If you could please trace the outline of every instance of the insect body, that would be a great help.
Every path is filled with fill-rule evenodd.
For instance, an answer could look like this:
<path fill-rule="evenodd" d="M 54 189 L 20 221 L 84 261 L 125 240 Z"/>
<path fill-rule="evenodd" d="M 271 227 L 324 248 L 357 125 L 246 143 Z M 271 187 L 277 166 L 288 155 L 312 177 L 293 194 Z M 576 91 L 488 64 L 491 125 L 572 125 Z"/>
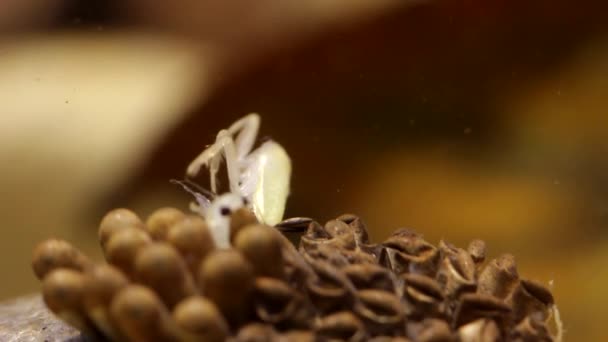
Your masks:
<path fill-rule="evenodd" d="M 202 166 L 209 168 L 211 192 L 217 194 L 217 174 L 223 157 L 226 162 L 230 192 L 210 201 L 200 194 L 196 197 L 199 207 L 198 211 L 208 220 L 211 227 L 215 222 L 220 225 L 228 219 L 222 220 L 221 216 L 228 216 L 234 209 L 244 205 L 249 207 L 254 213 L 260 222 L 270 225 L 275 225 L 282 220 L 289 189 L 291 170 L 291 161 L 284 148 L 274 141 L 265 141 L 258 149 L 253 149 L 261 118 L 256 114 L 250 114 L 233 123 L 228 129 L 221 130 L 217 135 L 215 143 L 209 146 L 196 158 L 189 165 L 186 172 L 187 177 L 193 177 L 198 174 Z M 217 230 L 225 229 L 218 226 Z M 225 227 L 226 235 L 229 228 Z"/>
<path fill-rule="evenodd" d="M 204 211 L 203 214 L 211 233 L 216 246 L 223 248 L 228 248 L 230 245 L 230 214 L 240 208 L 244 207 L 245 205 L 243 198 L 238 195 L 231 193 L 226 193 L 216 197 Z"/>

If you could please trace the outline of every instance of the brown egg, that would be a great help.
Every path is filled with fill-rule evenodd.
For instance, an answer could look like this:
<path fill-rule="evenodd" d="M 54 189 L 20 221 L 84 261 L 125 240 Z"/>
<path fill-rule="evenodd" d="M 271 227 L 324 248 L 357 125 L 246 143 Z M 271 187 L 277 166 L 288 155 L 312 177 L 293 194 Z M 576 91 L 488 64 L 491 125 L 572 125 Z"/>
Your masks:
<path fill-rule="evenodd" d="M 483 240 L 475 239 L 469 243 L 468 248 L 467 246 L 467 251 L 471 256 L 472 257 L 474 262 L 478 265 L 482 264 L 485 259 L 486 255 L 486 244 Z"/>
<path fill-rule="evenodd" d="M 238 325 L 251 313 L 252 307 L 251 297 L 254 277 L 253 268 L 249 262 L 237 251 L 230 249 L 216 250 L 207 256 L 201 265 L 199 270 L 198 277 L 199 284 L 202 288 L 204 295 L 215 303 L 222 312 L 227 320 L 231 325 Z"/>
<path fill-rule="evenodd" d="M 341 311 L 323 317 L 318 320 L 315 325 L 315 329 L 317 336 L 327 340 L 364 341 L 367 336 L 364 325 L 352 312 L 346 311 Z"/>
<path fill-rule="evenodd" d="M 37 278 L 41 280 L 51 271 L 60 268 L 67 268 L 79 271 L 83 271 L 93 265 L 89 258 L 66 241 L 57 239 L 48 239 L 38 244 L 33 253 L 32 267 Z"/>
<path fill-rule="evenodd" d="M 367 341 L 372 342 L 411 342 L 413 341 L 409 339 L 401 336 L 377 336 L 372 338 L 367 340 Z"/>
<path fill-rule="evenodd" d="M 215 248 L 214 240 L 205 222 L 201 217 L 195 216 L 187 216 L 172 226 L 169 230 L 167 238 L 168 242 L 175 247 L 182 256 L 192 274 L 196 274 L 201 261 L 207 254 Z"/>
<path fill-rule="evenodd" d="M 128 277 L 133 279 L 134 275 L 134 267 L 135 259 L 140 249 L 152 243 L 152 240 L 144 230 L 130 228 L 114 233 L 107 243 L 104 250 L 106 260 L 111 264 L 117 267 Z"/>
<path fill-rule="evenodd" d="M 311 327 L 315 316 L 315 311 L 311 304 L 303 294 L 291 287 L 285 282 L 276 278 L 264 277 L 256 277 L 254 285 L 254 293 L 253 298 L 255 314 L 262 322 L 276 326 L 303 329 L 307 329 Z"/>
<path fill-rule="evenodd" d="M 84 309 L 88 316 L 105 336 L 115 341 L 125 340 L 116 323 L 110 318 L 109 309 L 112 299 L 117 292 L 129 284 L 129 279 L 116 268 L 107 264 L 102 265 L 97 265 L 84 274 L 84 278 L 85 282 L 83 295 Z"/>
<path fill-rule="evenodd" d="M 358 290 L 367 289 L 379 289 L 392 292 L 396 291 L 396 278 L 388 269 L 377 264 L 371 263 L 364 263 L 360 264 L 352 264 L 341 268 L 344 273 Z"/>
<path fill-rule="evenodd" d="M 400 335 L 404 333 L 405 313 L 400 298 L 392 293 L 382 290 L 370 289 L 372 290 L 362 290 L 357 292 L 358 301 L 354 310 L 358 316 L 367 325 L 367 331 L 375 335 L 388 334 L 393 334 Z"/>
<path fill-rule="evenodd" d="M 130 283 L 128 279 L 118 268 L 108 264 L 99 264 L 101 265 L 96 265 L 84 274 L 85 284 L 84 301 L 85 307 L 93 307 L 99 305 L 108 306 L 116 292 L 117 292 Z"/>
<path fill-rule="evenodd" d="M 533 316 L 543 321 L 548 319 L 554 300 L 553 296 L 549 290 L 542 284 L 538 282 L 522 279 L 510 295 L 505 301 L 512 307 L 514 319 L 517 323 L 522 320 L 527 316 Z"/>
<path fill-rule="evenodd" d="M 419 320 L 425 317 L 439 317 L 443 315 L 445 310 L 445 299 L 442 287 L 434 278 L 419 274 L 403 274 L 401 277 L 403 285 L 402 295 L 405 300 L 403 305 L 409 318 Z"/>
<path fill-rule="evenodd" d="M 229 328 L 224 318 L 219 310 L 213 302 L 201 296 L 192 296 L 180 302 L 175 308 L 172 316 L 177 325 L 182 330 L 182 335 L 186 341 L 190 342 L 199 341 L 219 342 L 224 341 L 229 334 Z"/>
<path fill-rule="evenodd" d="M 154 240 L 159 241 L 166 241 L 170 228 L 175 224 L 183 219 L 186 215 L 181 211 L 175 208 L 169 207 L 166 207 L 155 210 L 146 220 L 146 227 L 150 235 Z"/>
<path fill-rule="evenodd" d="M 369 244 L 369 235 L 367 230 L 367 226 L 365 224 L 358 216 L 353 214 L 348 213 L 339 216 L 335 219 L 341 221 L 347 224 L 351 227 L 356 239 L 357 246 L 361 246 L 363 244 Z"/>
<path fill-rule="evenodd" d="M 329 313 L 334 312 L 346 307 L 351 307 L 356 300 L 355 293 L 356 291 L 354 286 L 346 275 L 338 268 L 323 260 L 314 260 L 310 264 L 317 277 L 308 276 L 305 285 L 306 291 L 312 303 L 320 313 Z"/>
<path fill-rule="evenodd" d="M 234 337 L 234 342 L 268 342 L 275 341 L 277 337 L 277 333 L 272 325 L 265 324 L 254 322 L 256 323 L 250 323 L 240 328 L 237 333 L 235 339 Z"/>
<path fill-rule="evenodd" d="M 113 298 L 110 308 L 110 313 L 112 318 L 119 326 L 122 332 L 132 341 L 144 342 L 163 341 L 179 341 L 179 335 L 178 330 L 171 318 L 167 309 L 155 293 L 155 292 L 144 286 L 132 284 L 119 291 Z"/>
<path fill-rule="evenodd" d="M 552 336 L 545 322 L 540 318 L 533 315 L 527 317 L 517 324 L 513 329 L 511 336 L 514 341 L 556 341 L 561 342 L 563 338 L 559 337 L 559 331 L 557 336 Z"/>
<path fill-rule="evenodd" d="M 502 326 L 505 325 L 512 311 L 510 306 L 502 300 L 496 297 L 489 295 L 477 293 L 466 293 L 461 296 L 457 307 L 453 315 L 453 324 L 457 327 L 471 322 L 481 318 L 488 318 L 492 319 Z"/>
<path fill-rule="evenodd" d="M 459 341 L 464 342 L 483 342 L 487 341 L 492 342 L 501 340 L 501 335 L 500 330 L 495 321 L 488 319 L 479 319 L 467 324 L 461 326 L 458 330 L 458 335 Z"/>
<path fill-rule="evenodd" d="M 135 271 L 136 279 L 143 284 L 153 289 L 168 307 L 172 308 L 183 299 L 197 293 L 197 289 L 184 261 L 174 247 L 167 243 L 161 242 L 155 242 L 142 248 L 137 254 L 135 264 Z"/>
<path fill-rule="evenodd" d="M 439 246 L 441 257 L 436 277 L 437 281 L 441 284 L 445 292 L 447 298 L 456 298 L 464 293 L 475 292 L 477 289 L 477 283 L 475 278 L 476 266 L 472 258 L 468 252 L 463 249 L 455 247 L 450 244 L 440 241 Z"/>
<path fill-rule="evenodd" d="M 318 340 L 315 337 L 314 332 L 306 330 L 292 330 L 287 332 L 283 333 L 277 337 L 277 342 L 313 342 Z"/>
<path fill-rule="evenodd" d="M 234 241 L 234 247 L 241 252 L 253 267 L 256 276 L 265 276 L 279 278 L 284 277 L 284 263 L 282 255 L 282 244 L 278 237 L 278 232 L 273 228 L 258 224 L 253 225 L 249 225 L 241 229 Z"/>
<path fill-rule="evenodd" d="M 274 228 L 280 231 L 282 236 L 284 236 L 293 246 L 298 246 L 300 242 L 301 236 L 306 233 L 308 226 L 314 221 L 312 218 L 302 217 L 293 217 L 284 220 L 276 224 Z"/>
<path fill-rule="evenodd" d="M 354 250 L 359 247 L 363 247 L 368 240 L 364 224 L 358 219 L 353 219 L 351 215 L 343 215 L 341 219 L 327 221 L 325 225 L 321 226 L 318 222 L 314 221 L 310 222 L 305 233 L 300 237 L 300 247 L 307 251 L 311 251 L 321 246 L 329 246 L 333 248 L 348 250 Z"/>
<path fill-rule="evenodd" d="M 504 254 L 498 258 L 490 261 L 480 273 L 478 280 L 478 291 L 479 293 L 492 295 L 499 298 L 504 299 L 512 292 L 519 282 L 519 277 L 514 256 L 508 254 Z"/>
<path fill-rule="evenodd" d="M 42 295 L 47 307 L 61 319 L 81 331 L 86 332 L 94 332 L 93 324 L 88 320 L 84 311 L 83 306 L 84 278 L 83 273 L 70 269 L 64 268 L 60 268 L 52 271 L 45 276 L 42 283 Z"/>
<path fill-rule="evenodd" d="M 233 242 L 239 231 L 243 228 L 249 225 L 255 224 L 259 223 L 254 213 L 250 210 L 246 208 L 239 208 L 231 214 L 230 221 L 230 241 Z"/>
<path fill-rule="evenodd" d="M 406 328 L 407 332 L 407 336 L 418 342 L 451 342 L 455 340 L 450 330 L 450 326 L 444 320 L 431 318 L 428 318 L 421 321 L 408 321 Z"/>
<path fill-rule="evenodd" d="M 111 235 L 121 230 L 128 228 L 133 228 L 144 229 L 144 224 L 140 218 L 135 213 L 128 209 L 121 208 L 115 209 L 107 213 L 103 218 L 100 224 L 98 232 L 100 243 L 103 250 Z"/>
<path fill-rule="evenodd" d="M 407 229 L 399 229 L 383 242 L 379 254 L 379 263 L 388 268 L 398 275 L 406 272 L 423 274 L 429 276 L 434 277 L 437 271 L 440 254 L 437 248 L 422 238 L 421 235 Z"/>

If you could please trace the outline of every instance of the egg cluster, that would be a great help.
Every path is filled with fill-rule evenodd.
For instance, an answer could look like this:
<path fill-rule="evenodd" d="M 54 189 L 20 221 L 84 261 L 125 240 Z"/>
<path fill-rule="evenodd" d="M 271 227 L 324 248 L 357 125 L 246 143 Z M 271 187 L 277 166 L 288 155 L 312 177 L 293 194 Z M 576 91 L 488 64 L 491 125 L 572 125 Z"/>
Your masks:
<path fill-rule="evenodd" d="M 479 240 L 472 241 L 466 250 L 441 241 L 436 247 L 411 230 L 398 230 L 382 243 L 370 243 L 365 225 L 354 215 L 343 215 L 322 225 L 311 219 L 295 218 L 282 221 L 276 228 L 259 224 L 251 211 L 241 209 L 231 214 L 230 248 L 218 249 L 203 218 L 186 214 L 174 208 L 163 208 L 156 211 L 144 222 L 134 213 L 126 209 L 114 209 L 104 217 L 99 228 L 99 239 L 107 264 L 96 264 L 66 241 L 50 239 L 40 243 L 34 251 L 33 270 L 42 283 L 42 294 L 47 307 L 63 320 L 86 334 L 101 336 L 113 341 L 460 341 L 552 341 L 561 339 L 560 326 L 552 295 L 545 285 L 519 277 L 513 256 L 506 255 L 485 262 L 485 244 Z M 285 237 L 296 232 L 297 248 Z M 555 335 L 550 332 L 551 322 L 558 322 Z"/>

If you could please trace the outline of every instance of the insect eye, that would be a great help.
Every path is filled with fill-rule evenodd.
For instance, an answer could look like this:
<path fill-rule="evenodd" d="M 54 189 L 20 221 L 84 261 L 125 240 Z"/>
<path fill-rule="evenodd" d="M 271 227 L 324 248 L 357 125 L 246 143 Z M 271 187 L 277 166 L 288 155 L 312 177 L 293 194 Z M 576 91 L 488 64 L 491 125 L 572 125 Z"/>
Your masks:
<path fill-rule="evenodd" d="M 231 212 L 230 208 L 226 207 L 221 207 L 220 210 L 220 212 L 222 216 L 226 216 L 231 214 Z"/>

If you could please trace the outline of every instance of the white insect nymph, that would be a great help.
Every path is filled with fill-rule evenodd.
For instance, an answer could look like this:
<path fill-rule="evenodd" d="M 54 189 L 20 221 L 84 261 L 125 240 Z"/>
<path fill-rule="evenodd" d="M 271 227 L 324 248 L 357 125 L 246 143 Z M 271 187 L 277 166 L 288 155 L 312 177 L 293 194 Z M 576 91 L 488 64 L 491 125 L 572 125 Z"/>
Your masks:
<path fill-rule="evenodd" d="M 226 161 L 230 192 L 219 196 L 210 202 L 204 195 L 198 194 L 197 198 L 198 206 L 198 212 L 205 217 L 218 245 L 225 247 L 229 246 L 229 214 L 240 207 L 246 206 L 252 210 L 260 222 L 273 226 L 282 220 L 289 189 L 291 170 L 291 160 L 282 146 L 271 140 L 264 142 L 257 149 L 253 150 L 260 123 L 260 117 L 256 114 L 250 114 L 233 123 L 228 129 L 221 130 L 217 135 L 215 143 L 206 148 L 202 153 L 189 164 L 186 173 L 187 177 L 193 177 L 198 174 L 202 166 L 208 167 L 210 175 L 210 184 L 212 193 L 217 194 L 217 176 L 222 158 Z"/>
<path fill-rule="evenodd" d="M 215 243 L 220 248 L 228 248 L 230 245 L 230 215 L 236 210 L 245 206 L 243 198 L 238 195 L 231 193 L 225 193 L 215 198 L 205 210 L 203 214 L 210 230 Z"/>

